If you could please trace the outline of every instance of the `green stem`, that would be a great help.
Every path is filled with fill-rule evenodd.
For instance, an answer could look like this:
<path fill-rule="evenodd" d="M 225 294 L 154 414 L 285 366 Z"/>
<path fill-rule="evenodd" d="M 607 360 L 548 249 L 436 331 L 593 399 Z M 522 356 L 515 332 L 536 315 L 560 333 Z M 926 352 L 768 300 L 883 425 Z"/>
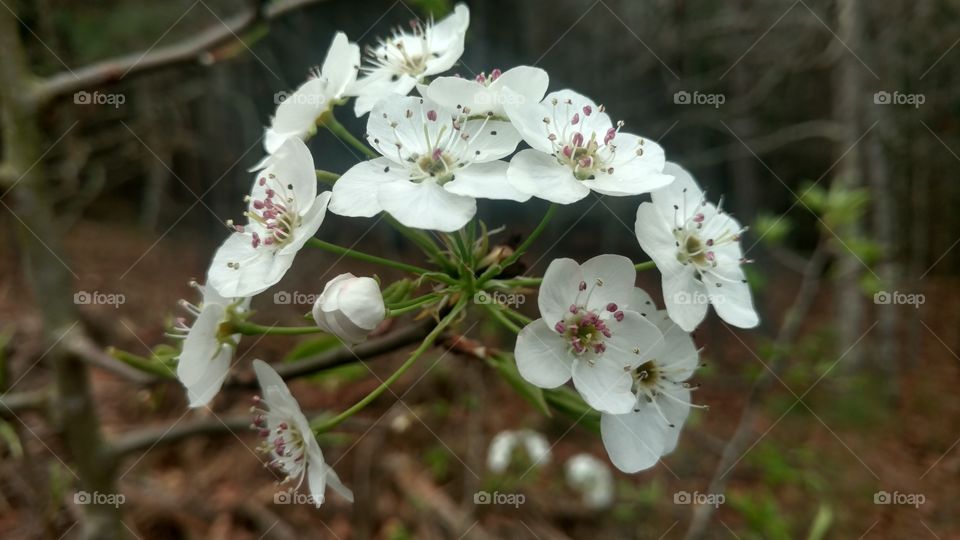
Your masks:
<path fill-rule="evenodd" d="M 654 261 L 645 261 L 647 262 L 639 263 L 635 264 L 635 269 L 638 271 L 643 271 L 650 270 L 656 268 Z"/>
<path fill-rule="evenodd" d="M 500 263 L 491 265 L 477 281 L 478 285 L 481 286 L 487 281 L 499 274 L 503 269 L 508 267 L 517 261 L 535 240 L 542 234 L 557 208 L 557 204 L 551 203 L 543 217 L 535 229 L 520 245 L 513 254 Z"/>
<path fill-rule="evenodd" d="M 522 287 L 535 287 L 540 286 L 542 282 L 542 278 L 530 278 L 520 277 L 506 280 L 499 280 L 491 279 L 486 283 L 487 287 L 496 288 L 510 289 Z"/>
<path fill-rule="evenodd" d="M 498 308 L 490 304 L 483 304 L 483 308 L 498 322 L 513 332 L 518 334 L 521 330 L 521 328 L 503 314 L 503 312 Z"/>
<path fill-rule="evenodd" d="M 440 335 L 465 306 L 466 301 L 462 299 L 453 308 L 426 337 L 420 345 L 400 367 L 378 387 L 369 394 L 349 408 L 338 415 L 324 422 L 314 429 L 315 433 L 319 434 L 330 430 L 363 409 L 383 393 L 407 371 L 425 351 L 429 349 Z"/>
<path fill-rule="evenodd" d="M 387 312 L 387 317 L 395 317 L 410 312 L 415 311 L 423 306 L 439 300 L 442 296 L 434 294 L 430 294 L 395 307 L 391 307 Z"/>
<path fill-rule="evenodd" d="M 322 115 L 318 123 L 322 125 L 338 138 L 352 146 L 364 154 L 367 158 L 371 159 L 379 157 L 378 153 L 371 149 L 364 143 L 358 139 L 343 126 L 335 117 L 332 108 Z"/>
<path fill-rule="evenodd" d="M 317 169 L 315 172 L 317 180 L 329 184 L 333 184 L 340 178 L 340 174 L 324 170 Z"/>
<path fill-rule="evenodd" d="M 453 280 L 448 277 L 438 275 L 430 270 L 385 258 L 380 257 L 337 245 L 314 238 L 311 238 L 307 244 L 330 252 L 381 265 L 416 274 L 424 275 L 427 274 L 441 281 L 449 284 L 453 284 Z"/>
<path fill-rule="evenodd" d="M 406 227 L 390 215 L 385 213 L 384 217 L 386 221 L 405 237 L 417 245 L 438 265 L 448 272 L 454 272 L 456 269 L 442 253 L 436 243 L 426 234 L 420 231 Z"/>
<path fill-rule="evenodd" d="M 523 314 L 508 307 L 504 306 L 502 309 L 504 314 L 509 317 L 523 325 L 527 325 L 531 323 L 532 319 Z"/>
<path fill-rule="evenodd" d="M 243 335 L 301 335 L 324 332 L 326 331 L 316 326 L 285 327 L 261 325 L 244 321 L 231 321 L 231 333 L 239 333 Z"/>

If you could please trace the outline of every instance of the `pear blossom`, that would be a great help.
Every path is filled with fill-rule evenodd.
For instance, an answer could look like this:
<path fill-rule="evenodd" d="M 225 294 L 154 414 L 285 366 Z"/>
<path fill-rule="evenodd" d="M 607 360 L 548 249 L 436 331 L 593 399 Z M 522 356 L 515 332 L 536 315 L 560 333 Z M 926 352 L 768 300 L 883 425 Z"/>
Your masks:
<path fill-rule="evenodd" d="M 619 469 L 627 473 L 637 472 L 653 466 L 661 457 L 674 449 L 679 438 L 680 430 L 692 407 L 704 407 L 691 404 L 691 385 L 685 382 L 691 377 L 699 363 L 699 352 L 689 334 L 671 320 L 666 311 L 658 310 L 643 289 L 635 289 L 634 305 L 647 306 L 642 314 L 656 325 L 664 337 L 630 364 L 635 403 L 632 411 L 625 414 L 601 414 L 601 437 L 612 462 Z"/>
<path fill-rule="evenodd" d="M 519 373 L 531 384 L 544 388 L 558 387 L 572 378 L 576 389 L 590 406 L 600 411 L 616 414 L 629 412 L 636 402 L 632 389 L 633 380 L 629 370 L 640 356 L 663 338 L 656 326 L 636 311 L 634 289 L 636 270 L 630 259 L 616 255 L 599 255 L 580 265 L 570 259 L 555 259 L 545 272 L 538 298 L 541 317 L 523 328 L 517 339 L 515 353 Z"/>
<path fill-rule="evenodd" d="M 219 248 L 208 271 L 208 282 L 224 297 L 243 297 L 255 295 L 278 282 L 290 267 L 297 253 L 319 228 L 325 216 L 331 192 L 317 193 L 317 183 L 312 155 L 302 140 L 291 137 L 270 157 L 264 170 L 260 171 L 248 198 L 247 225 L 233 225 L 234 231 Z"/>
<path fill-rule="evenodd" d="M 522 447 L 529 461 L 535 466 L 543 466 L 550 462 L 551 456 L 551 448 L 546 438 L 540 433 L 533 430 L 525 429 L 514 431 L 506 430 L 498 433 L 493 439 L 488 449 L 487 464 L 489 470 L 498 474 L 505 472 L 510 465 L 516 447 Z"/>
<path fill-rule="evenodd" d="M 549 84 L 549 77 L 545 70 L 528 66 L 518 66 L 503 72 L 497 68 L 488 73 L 481 73 L 471 79 L 457 76 L 447 76 L 435 78 L 428 86 L 420 87 L 421 95 L 448 109 L 474 116 L 492 115 L 501 119 L 507 119 L 504 105 L 508 103 L 518 105 L 539 103 L 543 98 Z"/>
<path fill-rule="evenodd" d="M 338 276 L 328 282 L 313 305 L 313 316 L 318 326 L 330 333 L 349 343 L 360 343 L 384 320 L 386 312 L 385 304 L 378 283 L 370 277 L 357 277 L 349 272 Z"/>
<path fill-rule="evenodd" d="M 511 121 L 531 148 L 519 152 L 512 158 L 508 172 L 509 182 L 522 192 L 560 204 L 573 203 L 587 196 L 591 190 L 604 195 L 625 196 L 641 194 L 667 185 L 673 178 L 663 172 L 665 158 L 663 149 L 651 140 L 621 131 L 624 122 L 612 123 L 603 106 L 571 90 L 562 90 L 548 94 L 539 104 L 505 101 L 504 108 Z"/>
<path fill-rule="evenodd" d="M 576 491 L 580 492 L 583 502 L 587 507 L 595 509 L 602 509 L 610 506 L 614 499 L 614 479 L 609 467 L 604 462 L 590 454 L 582 453 L 573 456 L 566 462 L 564 467 L 567 484 Z"/>
<path fill-rule="evenodd" d="M 330 487 L 348 501 L 353 502 L 353 492 L 343 484 L 334 470 L 325 462 L 323 454 L 306 418 L 302 412 L 299 405 L 280 376 L 267 363 L 254 359 L 253 366 L 263 394 L 254 398 L 253 417 L 253 426 L 264 440 L 260 447 L 261 451 L 271 458 L 269 463 L 285 475 L 283 482 L 295 482 L 297 490 L 307 478 L 311 499 L 318 509 L 325 500 L 326 486 Z"/>
<path fill-rule="evenodd" d="M 321 68 L 312 72 L 310 78 L 278 104 L 276 112 L 264 134 L 264 148 L 269 155 L 275 153 L 287 138 L 294 137 L 304 139 L 315 132 L 319 118 L 345 97 L 347 90 L 355 83 L 360 61 L 359 46 L 350 42 L 344 33 L 338 32 L 335 36 Z M 258 170 L 267 164 L 266 157 L 251 170 Z"/>
<path fill-rule="evenodd" d="M 342 175 L 334 185 L 330 208 L 336 214 L 354 217 L 370 217 L 381 211 L 386 211 L 406 226 L 450 232 L 463 227 L 476 213 L 475 197 L 525 202 L 530 197 L 513 188 L 506 180 L 507 163 L 498 160 L 515 151 L 517 139 L 502 135 L 506 122 L 488 118 L 469 120 L 462 114 L 455 114 L 424 98 L 393 96 L 379 102 L 369 117 L 367 129 L 367 140 L 383 157 L 359 163 Z"/>
<path fill-rule="evenodd" d="M 406 95 L 423 79 L 446 71 L 454 65 L 463 53 L 465 36 L 469 23 L 469 10 L 465 4 L 457 4 L 452 14 L 435 24 L 431 20 L 425 24 L 414 22 L 410 31 L 395 30 L 392 36 L 380 40 L 379 45 L 367 49 L 367 64 L 359 68 L 364 75 L 353 85 L 352 93 L 356 95 L 355 112 L 358 117 L 370 112 L 378 101 L 391 94 Z"/>
<path fill-rule="evenodd" d="M 691 175 L 676 164 L 669 163 L 664 171 L 677 177 L 673 183 L 652 193 L 652 201 L 641 204 L 638 209 L 635 230 L 640 246 L 652 259 L 661 273 L 664 298 L 668 314 L 683 330 L 692 331 L 705 317 L 708 305 L 712 303 L 718 315 L 727 322 L 740 328 L 753 328 L 760 322 L 753 305 L 750 290 L 741 267 L 744 261 L 739 241 L 745 229 L 719 206 L 709 203 Z"/>
<path fill-rule="evenodd" d="M 177 376 L 187 391 L 190 408 L 206 406 L 219 391 L 229 371 L 231 360 L 241 337 L 237 334 L 220 337 L 220 326 L 229 320 L 228 310 L 245 311 L 249 308 L 250 298 L 241 298 L 228 299 L 221 296 L 211 287 L 192 282 L 191 284 L 202 293 L 202 302 L 197 306 L 182 299 L 181 304 L 194 318 L 193 324 L 188 324 L 185 318 L 177 318 L 172 331 L 172 335 L 183 339 L 182 347 L 177 366 Z"/>

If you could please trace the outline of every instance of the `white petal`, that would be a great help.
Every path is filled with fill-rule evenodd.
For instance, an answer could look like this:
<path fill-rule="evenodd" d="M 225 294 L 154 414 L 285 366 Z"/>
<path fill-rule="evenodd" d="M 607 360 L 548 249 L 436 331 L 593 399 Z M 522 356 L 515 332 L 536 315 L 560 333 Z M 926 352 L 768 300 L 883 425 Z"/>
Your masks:
<path fill-rule="evenodd" d="M 590 190 L 574 177 L 570 169 L 560 163 L 552 156 L 533 149 L 527 149 L 519 152 L 512 159 L 507 173 L 509 182 L 519 191 L 553 202 L 561 204 L 568 204 L 581 200 L 589 194 Z"/>
<path fill-rule="evenodd" d="M 587 352 L 573 363 L 573 381 L 576 388 L 588 405 L 599 411 L 615 414 L 620 414 L 630 411 L 636 399 L 632 391 L 632 374 L 623 368 L 630 368 L 614 356 L 605 353 L 597 355 Z"/>
<path fill-rule="evenodd" d="M 707 292 L 716 312 L 724 321 L 741 328 L 753 328 L 759 324 L 759 318 L 753 305 L 749 285 L 745 281 L 743 271 L 736 262 L 725 265 L 719 265 L 711 271 L 704 273 L 703 277 Z"/>
<path fill-rule="evenodd" d="M 453 13 L 429 29 L 428 41 L 430 48 L 427 63 L 427 67 L 423 74 L 425 76 L 434 75 L 445 71 L 451 68 L 463 53 L 465 34 L 470 20 L 468 8 L 463 4 L 457 4 Z"/>
<path fill-rule="evenodd" d="M 522 329 L 517 338 L 515 352 L 517 367 L 522 377 L 533 385 L 543 388 L 555 388 L 570 380 L 573 360 L 562 337 L 546 324 L 543 319 L 538 319 Z"/>
<path fill-rule="evenodd" d="M 629 302 L 626 306 L 627 309 L 637 312 L 645 316 L 649 316 L 657 312 L 657 307 L 648 293 L 639 287 L 633 289 L 633 293 Z"/>
<path fill-rule="evenodd" d="M 354 502 L 354 496 L 351 490 L 344 485 L 335 471 L 329 465 L 324 464 L 326 471 L 326 480 L 327 486 L 331 488 L 339 494 L 346 500 L 352 503 Z"/>
<path fill-rule="evenodd" d="M 214 304 L 204 306 L 194 322 L 182 344 L 182 348 L 177 367 L 177 377 L 185 385 L 190 385 L 201 379 L 208 369 L 210 363 L 218 353 L 220 346 L 218 339 L 219 326 L 225 317 L 224 307 Z"/>
<path fill-rule="evenodd" d="M 380 186 L 393 181 L 408 182 L 408 176 L 405 170 L 387 158 L 378 158 L 373 160 L 361 162 L 353 166 L 337 180 L 333 187 L 329 210 L 335 214 L 351 217 L 371 217 L 383 210 L 378 197 Z"/>
<path fill-rule="evenodd" d="M 462 77 L 447 76 L 434 79 L 425 89 L 423 95 L 449 111 L 461 112 L 464 106 L 479 114 L 492 110 L 494 98 L 491 93 L 482 83 Z"/>
<path fill-rule="evenodd" d="M 623 472 L 632 473 L 647 469 L 655 465 L 658 461 L 665 443 L 667 426 L 652 407 L 642 407 L 639 412 L 615 415 L 605 414 L 601 415 L 601 438 L 612 463 Z"/>
<path fill-rule="evenodd" d="M 691 332 L 704 319 L 708 306 L 708 296 L 702 283 L 696 278 L 695 271 L 690 267 L 671 275 L 664 273 L 662 277 L 663 292 L 668 314 L 672 320 L 678 324 L 684 331 Z"/>
<path fill-rule="evenodd" d="M 304 142 L 297 138 L 289 138 L 270 157 L 266 167 L 257 175 L 251 192 L 251 207 L 255 199 L 264 199 L 269 188 L 276 192 L 275 196 L 281 200 L 292 197 L 299 213 L 308 207 L 316 197 L 317 187 L 316 174 L 312 155 Z M 265 179 L 262 186 L 260 179 Z"/>
<path fill-rule="evenodd" d="M 579 287 L 583 279 L 580 267 L 574 260 L 567 258 L 561 258 L 552 260 L 545 272 L 538 295 L 538 306 L 542 317 L 551 329 L 569 313 L 569 308 L 576 300 L 580 293 Z"/>
<path fill-rule="evenodd" d="M 390 95 L 378 102 L 371 112 L 367 126 L 367 139 L 370 144 L 388 158 L 402 164 L 415 155 L 426 155 L 432 151 L 432 146 L 428 145 L 427 138 L 434 145 L 443 131 L 447 137 L 452 132 L 453 116 L 439 105 L 423 98 Z M 429 120 L 428 115 L 431 111 L 436 114 L 436 120 Z"/>
<path fill-rule="evenodd" d="M 664 366 L 670 368 L 673 373 L 672 378 L 676 380 L 685 380 L 692 376 L 699 362 L 699 352 L 690 334 L 685 331 L 670 319 L 666 311 L 662 310 L 648 316 L 648 319 L 655 323 L 663 335 L 663 345 L 656 354 L 658 362 Z"/>
<path fill-rule="evenodd" d="M 505 71 L 494 82 L 490 84 L 490 88 L 496 92 L 503 88 L 508 88 L 518 95 L 524 100 L 517 105 L 534 104 L 541 101 L 549 85 L 549 77 L 546 71 L 539 68 L 527 66 L 518 66 Z"/>
<path fill-rule="evenodd" d="M 476 213 L 476 201 L 472 198 L 449 193 L 435 182 L 427 180 L 418 184 L 410 182 L 393 182 L 382 185 L 379 192 L 379 201 L 382 207 L 400 222 L 409 227 L 450 232 L 457 230 L 464 226 Z"/>
<path fill-rule="evenodd" d="M 189 400 L 189 407 L 194 408 L 206 406 L 219 391 L 228 375 L 234 349 L 225 345 L 220 347 L 219 352 L 210 360 L 202 377 L 186 386 Z"/>
<path fill-rule="evenodd" d="M 664 154 L 662 148 L 654 142 L 626 133 L 620 133 L 615 140 L 617 146 L 616 159 L 609 165 L 613 172 L 601 172 L 592 180 L 585 180 L 583 184 L 600 193 L 612 196 L 627 196 L 645 193 L 661 188 L 672 182 L 673 177 L 662 172 L 664 165 Z M 642 156 L 636 155 L 642 139 L 644 142 L 642 146 L 643 152 Z"/>
<path fill-rule="evenodd" d="M 507 173 L 508 163 L 500 161 L 472 164 L 456 172 L 454 180 L 444 184 L 443 188 L 451 193 L 478 198 L 509 200 L 524 202 L 530 199 L 530 195 L 517 191 L 507 180 Z"/>
<path fill-rule="evenodd" d="M 555 116 L 563 124 L 570 122 L 575 114 L 579 114 L 579 131 L 584 134 L 585 140 L 590 140 L 591 136 L 595 135 L 597 139 L 602 139 L 613 125 L 608 113 L 600 112 L 599 108 L 593 100 L 570 89 L 565 89 L 552 92 L 545 97 L 542 103 L 549 107 L 551 119 Z M 589 106 L 592 110 L 591 115 L 586 115 L 583 109 Z M 558 102 L 555 113 L 551 104 L 554 99 Z"/>
<path fill-rule="evenodd" d="M 329 108 L 330 104 L 326 95 L 326 81 L 319 78 L 311 78 L 290 94 L 278 105 L 269 130 L 265 135 L 265 147 L 269 153 L 274 153 L 286 139 L 294 137 L 301 138 L 316 130 L 316 120 L 320 114 Z"/>
<path fill-rule="evenodd" d="M 321 70 L 322 76 L 327 80 L 327 91 L 330 98 L 339 98 L 357 78 L 357 69 L 360 63 L 360 50 L 357 44 L 350 43 L 346 35 L 342 32 L 337 32 L 328 51 Z"/>
<path fill-rule="evenodd" d="M 602 311 L 611 303 L 618 304 L 627 304 L 633 296 L 636 277 L 636 270 L 633 263 L 630 259 L 619 255 L 605 254 L 593 258 L 585 262 L 581 267 L 582 278 L 586 283 L 589 296 L 588 309 Z"/>
<path fill-rule="evenodd" d="M 379 286 L 374 279 L 367 277 L 359 277 L 348 281 L 341 289 L 338 296 L 339 307 L 347 318 L 361 328 L 372 332 L 385 318 L 385 307 Z"/>
<path fill-rule="evenodd" d="M 613 335 L 605 341 L 607 349 L 603 356 L 610 358 L 614 363 L 623 367 L 632 369 L 637 367 L 647 360 L 654 359 L 664 346 L 664 338 L 658 327 L 647 318 L 634 311 L 625 311 L 623 320 L 619 322 L 612 318 L 607 320 L 607 324 L 610 328 Z"/>
<path fill-rule="evenodd" d="M 309 462 L 307 467 L 308 481 L 308 485 L 311 497 L 316 507 L 319 508 L 325 501 L 325 493 L 327 481 L 327 472 L 328 468 L 318 447 L 315 447 L 315 441 L 313 445 L 315 449 L 309 453 Z M 314 435 L 308 432 L 303 435 L 312 437 Z"/>
<path fill-rule="evenodd" d="M 293 262 L 293 256 L 282 255 L 268 246 L 252 247 L 251 235 L 243 233 L 233 233 L 218 249 L 208 270 L 207 283 L 216 289 L 218 293 L 225 297 L 234 298 L 253 296 L 265 290 L 279 281 Z"/>
<path fill-rule="evenodd" d="M 372 110 L 377 103 L 388 96 L 395 95 L 406 96 L 415 86 L 418 80 L 406 74 L 401 75 L 396 80 L 392 80 L 393 74 L 384 70 L 373 73 L 364 79 L 358 80 L 349 90 L 357 96 L 354 109 L 357 117 L 363 116 Z"/>
<path fill-rule="evenodd" d="M 653 203 L 668 222 L 674 224 L 674 215 L 681 224 L 695 214 L 704 197 L 700 188 L 690 173 L 675 163 L 667 162 L 664 167 L 663 173 L 674 177 L 673 181 L 664 187 L 656 190 L 651 194 Z"/>
<path fill-rule="evenodd" d="M 653 203 L 644 202 L 638 207 L 634 230 L 641 247 L 646 254 L 654 261 L 658 269 L 664 274 L 674 274 L 682 271 L 684 267 L 677 259 L 677 241 L 671 230 L 672 220 L 666 221 Z"/>
<path fill-rule="evenodd" d="M 282 401 L 288 406 L 296 404 L 286 384 L 283 380 L 270 365 L 258 359 L 253 361 L 253 366 L 259 385 L 264 392 L 268 389 L 275 388 L 281 395 L 290 396 Z"/>
<path fill-rule="evenodd" d="M 552 107 L 548 107 L 538 103 L 527 102 L 523 95 L 516 92 L 509 88 L 504 88 L 502 92 L 504 99 L 503 107 L 507 116 L 526 142 L 534 149 L 549 154 L 553 152 L 553 146 L 548 137 L 551 132 L 548 126 L 544 124 L 543 119 L 552 117 Z"/>
<path fill-rule="evenodd" d="M 521 139 L 519 132 L 507 121 L 497 120 L 470 120 L 463 123 L 461 131 L 469 136 L 467 145 L 461 146 L 462 150 L 459 157 L 472 162 L 484 162 L 503 158 L 513 153 Z"/>

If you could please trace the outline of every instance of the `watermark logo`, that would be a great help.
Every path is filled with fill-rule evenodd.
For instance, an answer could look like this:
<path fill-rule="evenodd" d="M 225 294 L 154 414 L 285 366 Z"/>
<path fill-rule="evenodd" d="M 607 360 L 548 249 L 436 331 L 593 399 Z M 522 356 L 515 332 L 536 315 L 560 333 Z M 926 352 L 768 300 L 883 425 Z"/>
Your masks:
<path fill-rule="evenodd" d="M 92 93 L 82 90 L 74 93 L 74 103 L 78 105 L 109 105 L 118 108 L 125 103 L 126 99 L 124 94 L 118 93 L 103 93 L 96 90 Z"/>
<path fill-rule="evenodd" d="M 287 101 L 297 104 L 317 106 L 318 107 L 322 105 L 326 102 L 326 98 L 323 96 L 318 94 L 300 93 L 283 91 L 279 91 L 274 94 L 274 104 L 279 105 Z"/>
<path fill-rule="evenodd" d="M 278 305 L 313 305 L 320 295 L 316 293 L 304 293 L 297 291 L 278 291 L 273 296 L 274 303 Z"/>
<path fill-rule="evenodd" d="M 116 508 L 125 503 L 125 495 L 118 493 L 107 493 L 79 491 L 74 493 L 73 502 L 78 505 L 108 505 Z"/>
<path fill-rule="evenodd" d="M 674 504 L 683 505 L 710 505 L 716 508 L 725 503 L 725 495 L 721 493 L 717 494 L 707 493 L 701 493 L 696 491 L 692 493 L 685 491 L 674 492 L 673 499 Z"/>
<path fill-rule="evenodd" d="M 297 505 L 301 504 L 306 505 L 317 506 L 317 502 L 313 495 L 307 493 L 303 493 L 290 489 L 292 490 L 280 491 L 274 493 L 274 504 L 283 505 Z M 324 500 L 320 500 L 319 503 L 322 504 Z"/>
<path fill-rule="evenodd" d="M 496 92 L 482 91 L 477 93 L 473 97 L 474 105 L 479 106 L 500 105 L 498 106 L 511 105 L 522 105 L 527 101 L 524 96 L 514 92 Z"/>
<path fill-rule="evenodd" d="M 698 91 L 689 92 L 684 90 L 681 90 L 674 93 L 673 98 L 674 103 L 678 105 L 709 105 L 718 108 L 725 103 L 726 99 L 724 94 L 720 93 L 702 93 Z"/>
<path fill-rule="evenodd" d="M 516 508 L 525 503 L 526 498 L 524 494 L 520 493 L 502 493 L 498 491 L 491 492 L 483 491 L 474 492 L 474 504 L 479 505 L 510 505 Z"/>
<path fill-rule="evenodd" d="M 104 293 L 97 291 L 79 291 L 74 294 L 73 300 L 76 305 L 109 305 L 116 308 L 125 303 L 125 295 L 121 293 Z"/>
<path fill-rule="evenodd" d="M 874 504 L 879 505 L 908 505 L 917 508 L 925 503 L 926 500 L 925 495 L 917 493 L 902 493 L 898 491 L 890 492 L 882 491 L 875 492 L 873 498 Z"/>
<path fill-rule="evenodd" d="M 673 303 L 680 305 L 695 305 L 711 303 L 717 304 L 725 301 L 725 296 L 717 296 L 713 297 L 701 291 L 677 291 L 672 296 Z"/>
<path fill-rule="evenodd" d="M 889 291 L 881 291 L 874 294 L 874 303 L 877 305 L 912 305 L 919 310 L 919 306 L 925 303 L 925 295 L 918 293 L 904 293 L 897 291 L 887 292 Z"/>
<path fill-rule="evenodd" d="M 517 308 L 525 303 L 525 295 L 516 293 L 506 293 L 498 291 L 479 291 L 474 296 L 474 303 L 482 305 L 487 304 L 493 304 Z"/>
<path fill-rule="evenodd" d="M 914 94 L 904 93 L 897 91 L 892 92 L 886 91 L 879 91 L 874 93 L 873 100 L 874 104 L 879 105 L 906 105 L 918 108 L 925 103 L 925 95 L 921 93 Z"/>

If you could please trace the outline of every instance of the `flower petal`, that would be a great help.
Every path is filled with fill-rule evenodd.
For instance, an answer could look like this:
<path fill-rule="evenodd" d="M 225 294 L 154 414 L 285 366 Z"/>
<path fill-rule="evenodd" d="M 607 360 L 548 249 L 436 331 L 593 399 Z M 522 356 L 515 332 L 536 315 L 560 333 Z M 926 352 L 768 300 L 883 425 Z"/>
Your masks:
<path fill-rule="evenodd" d="M 518 191 L 550 201 L 561 204 L 568 204 L 581 200 L 589 194 L 590 190 L 579 181 L 575 179 L 570 169 L 560 163 L 552 156 L 533 149 L 527 149 L 519 152 L 512 159 L 507 172 L 508 180 Z"/>
<path fill-rule="evenodd" d="M 696 278 L 695 272 L 691 267 L 671 275 L 664 273 L 662 277 L 662 283 L 665 302 L 669 316 L 675 322 L 685 331 L 690 332 L 704 319 L 708 306 L 708 298 L 703 283 Z"/>
<path fill-rule="evenodd" d="M 636 278 L 636 270 L 632 261 L 624 256 L 609 254 L 605 254 L 590 259 L 581 266 L 582 279 L 586 282 L 589 299 L 586 308 L 592 310 L 603 311 L 608 304 L 627 304 L 633 296 Z"/>
<path fill-rule="evenodd" d="M 443 188 L 449 192 L 454 194 L 479 198 L 506 200 L 511 200 L 519 202 L 524 202 L 530 199 L 530 195 L 517 191 L 507 180 L 507 173 L 508 163 L 501 161 L 494 161 L 486 163 L 475 163 L 457 171 L 454 180 L 444 184 Z"/>
<path fill-rule="evenodd" d="M 377 158 L 372 160 L 359 163 L 353 166 L 337 180 L 333 187 L 329 210 L 335 214 L 351 217 L 371 217 L 383 210 L 378 197 L 380 186 L 390 182 L 408 182 L 407 173 L 387 158 Z"/>
<path fill-rule="evenodd" d="M 580 265 L 570 258 L 561 258 L 552 260 L 545 272 L 538 295 L 538 305 L 541 315 L 547 324 L 552 328 L 568 314 L 570 306 L 574 304 L 580 292 L 579 287 L 583 279 Z"/>
<path fill-rule="evenodd" d="M 521 376 L 533 385 L 543 388 L 555 388 L 567 382 L 571 376 L 573 360 L 562 337 L 549 327 L 543 319 L 538 319 L 522 329 L 517 338 L 515 350 L 516 363 Z"/>
<path fill-rule="evenodd" d="M 630 411 L 636 400 L 632 390 L 633 379 L 628 366 L 618 360 L 618 355 L 609 355 L 605 353 L 597 355 L 588 352 L 576 359 L 573 365 L 573 381 L 576 388 L 588 405 L 599 411 L 614 414 L 621 414 Z"/>
<path fill-rule="evenodd" d="M 415 228 L 452 232 L 464 226 L 476 214 L 476 203 L 473 198 L 450 193 L 433 181 L 427 180 L 420 183 L 404 182 L 392 182 L 381 185 L 379 193 L 379 201 L 382 207 L 404 225 Z"/>

